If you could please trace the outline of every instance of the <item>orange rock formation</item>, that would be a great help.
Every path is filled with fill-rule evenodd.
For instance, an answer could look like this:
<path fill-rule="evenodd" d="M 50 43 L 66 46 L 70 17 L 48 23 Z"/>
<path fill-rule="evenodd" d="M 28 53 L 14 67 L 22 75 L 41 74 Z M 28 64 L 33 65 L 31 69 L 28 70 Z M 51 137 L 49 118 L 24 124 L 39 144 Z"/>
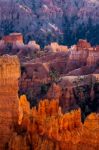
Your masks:
<path fill-rule="evenodd" d="M 58 43 L 54 42 L 53 43 L 49 44 L 51 45 L 45 46 L 45 50 L 47 50 L 51 52 L 64 52 L 68 51 L 68 47 L 67 46 L 59 45 Z"/>
<path fill-rule="evenodd" d="M 22 43 L 23 43 L 23 37 L 21 33 L 13 33 L 7 36 L 4 36 L 3 39 L 5 43 L 12 43 L 12 44 L 17 42 Z"/>
<path fill-rule="evenodd" d="M 57 101 L 55 100 L 50 101 L 46 100 L 40 101 L 38 108 L 37 110 L 36 107 L 29 109 L 29 104 L 24 95 L 20 99 L 19 105 L 21 109 L 19 116 L 20 126 L 20 131 L 22 131 L 22 129 L 25 129 L 24 132 L 17 134 L 19 133 L 14 133 L 9 143 L 9 149 L 17 150 L 22 150 L 21 143 L 23 144 L 25 150 L 29 150 L 30 148 L 33 150 L 48 150 L 46 149 L 53 150 L 99 150 L 99 140 L 98 142 L 99 134 L 99 118 L 98 114 L 92 114 L 88 116 L 84 124 L 84 126 L 81 122 L 81 116 L 80 109 L 72 111 L 68 113 L 64 114 L 62 113 Z"/>
<path fill-rule="evenodd" d="M 20 75 L 19 62 L 17 57 L 15 56 L 10 56 L 6 55 L 2 57 L 0 57 L 0 150 L 1 150 L 6 147 L 10 137 L 13 131 L 13 127 L 16 122 L 17 124 L 18 118 L 18 85 L 18 79 Z"/>
<path fill-rule="evenodd" d="M 91 44 L 85 40 L 80 39 L 77 44 L 77 49 L 80 50 L 87 49 L 91 48 Z"/>

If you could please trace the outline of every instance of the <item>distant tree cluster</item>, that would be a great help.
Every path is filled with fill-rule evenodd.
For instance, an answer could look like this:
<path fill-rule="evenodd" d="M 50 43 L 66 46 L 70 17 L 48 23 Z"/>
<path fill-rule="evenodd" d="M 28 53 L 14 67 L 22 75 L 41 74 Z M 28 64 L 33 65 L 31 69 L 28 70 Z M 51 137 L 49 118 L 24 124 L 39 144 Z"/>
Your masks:
<path fill-rule="evenodd" d="M 95 77 L 91 76 L 90 77 L 90 83 L 91 84 L 87 85 L 88 84 L 82 85 L 82 83 L 87 81 L 87 77 L 85 76 L 82 77 L 78 76 L 77 80 L 74 81 L 74 85 L 76 86 L 75 92 L 75 96 L 77 100 L 77 103 L 81 109 L 82 117 L 82 121 L 83 123 L 85 119 L 87 115 L 88 115 L 92 112 L 97 112 L 97 111 L 99 104 L 99 96 L 98 92 L 99 92 L 98 90 L 99 82 Z"/>
<path fill-rule="evenodd" d="M 92 12 L 94 17 L 91 16 L 91 12 L 88 17 L 86 13 L 85 15 L 87 16 L 77 16 L 78 13 L 70 15 L 69 17 L 69 13 L 65 12 L 67 7 L 67 10 L 69 6 L 65 1 L 64 5 L 62 1 L 55 1 L 57 0 L 52 1 L 53 5 L 53 7 L 58 7 L 62 10 L 59 13 L 55 10 L 52 11 L 56 11 L 51 14 L 51 10 L 46 13 L 43 13 L 44 7 L 43 9 L 44 5 L 48 10 L 48 6 L 43 4 L 44 3 L 40 0 L 10 0 L 6 1 L 6 4 L 3 0 L 1 1 L 0 2 L 0 37 L 1 37 L 8 34 L 12 32 L 20 32 L 24 35 L 24 39 L 26 43 L 31 40 L 35 40 L 42 47 L 54 41 L 55 42 L 59 42 L 57 43 L 67 45 L 69 46 L 74 44 L 80 39 L 86 39 L 93 45 L 99 44 L 99 37 L 98 39 L 99 31 L 99 24 L 97 20 L 97 11 L 98 13 L 97 5 L 92 5 Z M 80 7 L 85 9 L 86 12 L 87 7 L 85 7 L 84 0 L 82 4 L 82 2 L 75 0 L 73 1 L 74 5 L 70 7 L 76 8 L 79 13 Z"/>

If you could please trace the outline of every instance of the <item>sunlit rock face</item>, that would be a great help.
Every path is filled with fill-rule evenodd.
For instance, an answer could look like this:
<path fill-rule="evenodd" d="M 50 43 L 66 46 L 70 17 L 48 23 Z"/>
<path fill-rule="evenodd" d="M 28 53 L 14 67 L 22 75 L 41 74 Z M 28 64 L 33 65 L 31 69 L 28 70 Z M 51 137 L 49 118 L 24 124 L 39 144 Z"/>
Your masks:
<path fill-rule="evenodd" d="M 77 44 L 77 48 L 78 50 L 82 50 L 87 49 L 87 50 L 91 48 L 91 44 L 85 40 L 80 39 Z"/>
<path fill-rule="evenodd" d="M 52 52 L 65 52 L 69 49 L 68 48 L 67 46 L 60 45 L 57 43 L 53 43 L 55 42 L 52 43 L 44 48 L 46 50 Z"/>
<path fill-rule="evenodd" d="M 25 62 L 23 61 L 29 60 L 34 58 L 38 55 L 39 55 L 40 50 L 40 46 L 34 41 L 29 41 L 28 45 L 27 43 L 26 45 L 23 41 L 23 35 L 20 33 L 19 33 L 15 32 L 17 33 L 12 33 L 8 35 L 4 36 L 3 37 L 1 41 L 0 39 L 0 55 L 6 54 L 13 55 L 17 55 L 19 57 L 20 61 Z"/>
<path fill-rule="evenodd" d="M 35 52 L 40 50 L 40 46 L 34 41 L 29 41 L 28 46 L 29 48 L 34 50 Z"/>
<path fill-rule="evenodd" d="M 21 33 L 13 33 L 7 36 L 3 36 L 5 37 L 3 39 L 5 43 L 13 43 L 11 44 L 18 42 L 22 44 L 23 42 L 23 37 Z"/>
<path fill-rule="evenodd" d="M 80 39 L 77 44 L 77 45 L 72 46 L 70 49 L 70 54 L 67 62 L 67 66 L 66 71 L 68 74 L 69 75 L 83 75 L 93 73 L 98 66 L 99 54 L 98 47 L 92 47 L 88 41 L 86 40 L 84 40 Z"/>
<path fill-rule="evenodd" d="M 38 108 L 35 107 L 31 109 L 29 109 L 29 103 L 26 99 L 25 95 L 24 95 L 20 97 L 19 107 L 21 110 L 19 114 L 19 124 L 20 124 L 19 128 L 15 131 L 10 139 L 9 144 L 9 150 L 13 149 L 14 150 L 22 150 L 22 146 L 24 146 L 24 149 L 27 150 L 31 149 L 38 150 L 40 149 L 45 150 L 49 149 L 50 150 L 66 150 L 64 149 L 73 150 L 98 150 L 99 146 L 99 140 L 98 142 L 99 134 L 99 123 L 98 125 L 99 119 L 99 115 L 94 113 L 88 116 L 84 124 L 82 124 L 81 119 L 81 113 L 80 109 L 75 110 L 64 114 L 62 113 L 57 101 L 53 99 L 50 103 L 47 99 L 43 100 L 44 101 L 41 100 L 38 106 Z"/>
<path fill-rule="evenodd" d="M 86 40 L 79 40 L 79 41 L 76 46 L 75 44 L 75 47 L 71 48 L 71 50 L 68 61 L 67 66 L 66 70 L 67 68 L 67 72 L 69 72 L 76 69 L 86 65 L 86 61 L 88 56 L 89 47 L 90 47 Z"/>
<path fill-rule="evenodd" d="M 24 49 L 23 36 L 21 33 L 10 33 L 9 35 L 3 36 L 2 40 L 0 40 L 0 55 L 8 54 L 12 55 L 16 55 L 21 49 Z"/>
<path fill-rule="evenodd" d="M 3 37 L 1 41 L 0 39 L 0 55 L 7 54 L 13 55 L 17 55 L 22 63 L 28 61 L 28 63 L 35 65 L 34 63 L 42 63 L 47 66 L 48 69 L 47 70 L 53 67 L 54 68 L 58 71 L 61 76 L 61 74 L 76 75 L 84 75 L 92 73 L 98 68 L 99 54 L 99 46 L 94 47 L 86 40 L 80 39 L 77 43 L 77 44 L 72 46 L 68 48 L 68 47 L 63 45 L 59 45 L 57 42 L 53 42 L 45 47 L 44 50 L 41 49 L 39 44 L 38 44 L 34 41 L 27 42 L 29 43 L 27 44 L 23 43 L 23 37 L 21 33 L 13 33 L 11 34 Z"/>
<path fill-rule="evenodd" d="M 87 59 L 87 64 L 89 65 L 98 64 L 99 58 L 99 51 L 95 50 L 94 51 L 90 51 L 89 54 L 88 58 Z"/>
<path fill-rule="evenodd" d="M 11 56 L 5 55 L 1 57 L 0 58 L 0 150 L 7 149 L 8 142 L 11 135 L 12 134 L 14 125 L 17 123 L 18 119 L 18 79 L 20 76 L 20 67 L 18 58 L 15 56 Z"/>

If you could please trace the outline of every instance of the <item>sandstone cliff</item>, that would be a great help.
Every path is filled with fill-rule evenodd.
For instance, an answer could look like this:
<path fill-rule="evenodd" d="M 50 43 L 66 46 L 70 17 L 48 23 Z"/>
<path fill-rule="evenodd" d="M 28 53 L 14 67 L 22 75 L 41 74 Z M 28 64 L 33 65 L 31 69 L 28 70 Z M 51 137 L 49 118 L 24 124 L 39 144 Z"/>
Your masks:
<path fill-rule="evenodd" d="M 0 150 L 7 149 L 8 143 L 9 140 L 12 134 L 13 130 L 13 126 L 17 123 L 18 119 L 18 86 L 18 79 L 20 76 L 20 67 L 18 58 L 15 56 L 11 56 L 5 55 L 1 57 L 0 58 Z"/>

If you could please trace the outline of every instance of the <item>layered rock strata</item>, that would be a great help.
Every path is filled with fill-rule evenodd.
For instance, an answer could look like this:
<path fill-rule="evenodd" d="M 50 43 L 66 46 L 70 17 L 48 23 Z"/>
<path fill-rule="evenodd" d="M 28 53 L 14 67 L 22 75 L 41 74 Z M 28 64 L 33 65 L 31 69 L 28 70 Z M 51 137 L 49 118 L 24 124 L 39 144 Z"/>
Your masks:
<path fill-rule="evenodd" d="M 13 131 L 13 127 L 15 123 L 16 125 L 18 118 L 18 79 L 20 76 L 20 67 L 18 58 L 15 56 L 10 56 L 7 55 L 0 57 L 0 150 L 7 149 L 8 142 Z"/>
<path fill-rule="evenodd" d="M 4 36 L 3 39 L 5 43 L 14 43 L 18 42 L 22 44 L 23 42 L 23 37 L 21 33 L 13 33 L 7 36 Z"/>

